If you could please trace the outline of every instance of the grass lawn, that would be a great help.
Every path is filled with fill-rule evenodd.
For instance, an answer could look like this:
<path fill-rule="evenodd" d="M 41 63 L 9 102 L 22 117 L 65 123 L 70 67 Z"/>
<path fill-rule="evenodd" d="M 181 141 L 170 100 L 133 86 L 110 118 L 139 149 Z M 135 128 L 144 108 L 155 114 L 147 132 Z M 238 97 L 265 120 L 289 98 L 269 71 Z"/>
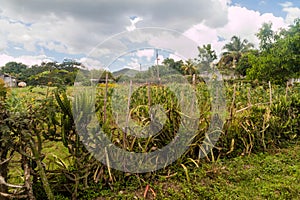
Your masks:
<path fill-rule="evenodd" d="M 204 163 L 197 167 L 192 165 L 188 167 L 188 172 L 189 182 L 187 179 L 187 174 L 182 168 L 178 168 L 176 174 L 172 176 L 161 176 L 157 175 L 153 180 L 149 181 L 145 178 L 143 180 L 136 178 L 114 187 L 114 190 L 96 187 L 94 191 L 90 190 L 85 194 L 87 198 L 100 200 L 101 199 L 155 199 L 181 199 L 251 199 L 300 199 L 300 145 L 296 145 L 285 149 L 275 151 L 277 152 L 262 153 L 245 157 L 240 157 L 229 159 L 220 160 L 215 163 Z M 144 198 L 145 190 L 147 191 L 145 198 Z M 146 190 L 148 184 L 150 187 Z M 140 180 L 141 184 L 138 183 Z"/>

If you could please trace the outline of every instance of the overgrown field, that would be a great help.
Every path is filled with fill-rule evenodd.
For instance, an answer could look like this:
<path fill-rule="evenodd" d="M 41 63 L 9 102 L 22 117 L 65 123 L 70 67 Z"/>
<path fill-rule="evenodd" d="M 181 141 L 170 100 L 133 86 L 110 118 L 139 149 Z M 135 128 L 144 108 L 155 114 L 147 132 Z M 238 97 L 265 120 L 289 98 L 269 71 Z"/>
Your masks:
<path fill-rule="evenodd" d="M 222 85 L 207 86 L 203 83 L 188 86 L 195 92 L 187 93 L 184 85 L 177 85 L 171 90 L 161 85 L 126 85 L 104 84 L 97 86 L 95 96 L 87 88 L 29 88 L 6 90 L 1 87 L 0 112 L 0 139 L 1 143 L 0 158 L 0 174 L 7 183 L 0 185 L 0 194 L 12 197 L 22 197 L 26 199 L 95 199 L 101 196 L 115 198 L 155 197 L 159 199 L 168 198 L 176 199 L 201 197 L 209 199 L 222 199 L 249 198 L 254 195 L 254 199 L 268 198 L 295 199 L 300 194 L 299 183 L 299 152 L 300 116 L 300 87 L 296 85 L 286 87 L 268 84 L 240 82 L 230 83 L 226 82 Z M 129 152 L 144 153 L 154 152 L 169 144 L 179 136 L 186 136 L 182 143 L 189 145 L 185 152 L 169 166 L 164 166 L 157 171 L 140 174 L 120 171 L 109 167 L 115 164 L 109 157 L 120 158 L 122 154 L 111 155 L 107 144 L 103 149 L 104 135 L 116 146 Z M 158 156 L 149 164 L 147 169 L 161 166 L 165 160 Z M 176 149 L 172 149 L 167 157 L 176 154 Z M 95 157 L 112 165 L 105 165 L 98 161 Z M 133 161 L 129 167 L 139 167 Z M 88 115 L 90 111 L 95 112 L 95 116 Z M 98 127 L 102 128 L 100 133 Z"/>

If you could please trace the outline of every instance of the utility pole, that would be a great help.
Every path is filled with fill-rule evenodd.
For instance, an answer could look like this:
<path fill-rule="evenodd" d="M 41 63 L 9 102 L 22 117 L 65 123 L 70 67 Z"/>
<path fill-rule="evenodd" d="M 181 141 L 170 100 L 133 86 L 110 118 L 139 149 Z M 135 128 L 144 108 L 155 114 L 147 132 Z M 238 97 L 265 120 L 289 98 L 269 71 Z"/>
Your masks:
<path fill-rule="evenodd" d="M 159 69 L 158 60 L 159 62 L 158 53 L 158 49 L 156 49 L 156 61 L 157 71 L 157 75 L 159 83 L 159 85 L 161 81 L 160 80 Z"/>

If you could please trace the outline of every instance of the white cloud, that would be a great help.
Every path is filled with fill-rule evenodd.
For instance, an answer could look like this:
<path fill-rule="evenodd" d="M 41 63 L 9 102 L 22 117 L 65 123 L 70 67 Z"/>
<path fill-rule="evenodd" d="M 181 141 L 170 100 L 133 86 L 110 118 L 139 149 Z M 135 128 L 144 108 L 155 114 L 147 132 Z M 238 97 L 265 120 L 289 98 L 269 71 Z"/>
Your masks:
<path fill-rule="evenodd" d="M 78 59 L 78 62 L 82 63 L 86 68 L 91 69 L 103 69 L 105 68 L 102 63 L 98 60 L 87 57 L 82 58 Z"/>
<path fill-rule="evenodd" d="M 175 61 L 183 60 L 184 58 L 181 57 L 176 54 L 171 54 L 170 53 L 169 58 L 174 60 Z"/>
<path fill-rule="evenodd" d="M 25 4 L 15 0 L 1 2 L 0 19 L 0 51 L 5 52 L 9 48 L 23 48 L 26 53 L 31 52 L 35 55 L 44 54 L 39 47 L 60 53 L 71 54 L 85 54 L 88 59 L 87 64 L 91 66 L 106 66 L 119 56 L 139 46 L 160 48 L 168 50 L 172 53 L 176 52 L 184 58 L 191 58 L 197 55 L 197 46 L 210 43 L 220 53 L 223 45 L 228 42 L 233 35 L 239 35 L 242 39 L 246 38 L 251 42 L 258 44 L 255 35 L 263 22 L 272 22 L 275 30 L 281 27 L 287 27 L 296 17 L 300 17 L 300 9 L 296 7 L 290 2 L 280 3 L 287 15 L 285 20 L 270 13 L 263 14 L 232 4 L 231 0 L 186 0 L 182 1 L 164 0 L 143 1 L 139 0 L 124 1 L 118 0 L 66 0 L 62 1 L 58 0 L 47 1 L 43 0 L 27 0 Z M 145 27 L 161 27 L 178 31 L 177 34 L 159 29 L 144 32 L 136 30 Z M 125 30 L 130 30 L 126 37 L 118 37 L 108 38 Z M 150 59 L 150 51 L 148 52 L 139 52 L 138 56 Z M 224 41 L 219 41 L 219 37 L 224 38 Z"/>
<path fill-rule="evenodd" d="M 138 59 L 139 58 L 135 58 L 133 57 L 130 59 L 131 61 L 127 63 L 126 68 L 131 68 L 132 69 L 139 70 L 140 68 L 140 63 Z"/>
<path fill-rule="evenodd" d="M 255 34 L 258 32 L 264 22 L 265 23 L 272 22 L 273 26 L 272 26 L 275 31 L 279 28 L 281 27 L 285 27 L 286 25 L 284 21 L 281 17 L 275 17 L 273 14 L 269 13 L 260 14 L 259 12 L 251 10 L 246 9 L 245 7 L 231 6 L 229 9 L 229 20 L 227 24 L 222 28 L 218 29 L 218 34 L 219 34 L 223 37 L 228 40 L 234 35 L 238 35 L 242 38 L 246 38 L 247 39 L 251 42 L 258 44 L 257 38 L 256 38 Z"/>
<path fill-rule="evenodd" d="M 287 2 L 281 3 L 278 4 L 281 5 L 283 7 L 289 7 L 293 6 L 293 3 L 288 1 Z"/>
<path fill-rule="evenodd" d="M 15 62 L 19 62 L 27 65 L 28 66 L 37 65 L 35 64 L 40 64 L 42 62 L 48 62 L 53 61 L 53 59 L 46 56 L 47 55 L 31 56 L 25 56 L 15 57 L 4 54 L 0 54 L 0 66 L 4 66 L 6 63 L 14 61 Z"/>
<path fill-rule="evenodd" d="M 85 1 L 77 0 L 66 0 L 62 1 L 56 0 L 51 1 L 41 0 L 28 0 L 25 4 L 15 0 L 1 2 L 2 7 L 1 18 L 1 30 L 7 30 L 3 36 L 6 41 L 1 43 L 4 49 L 8 41 L 12 41 L 23 45 L 26 51 L 36 52 L 36 44 L 42 45 L 43 48 L 48 48 L 62 53 L 77 54 L 86 53 L 99 43 L 106 39 L 107 37 L 125 30 L 134 30 L 137 22 L 143 27 L 165 27 L 182 31 L 197 23 L 204 21 L 208 26 L 213 27 L 221 26 L 226 23 L 227 7 L 228 0 L 187 0 L 183 1 L 163 0 L 142 1 L 138 0 L 125 1 L 117 0 L 98 0 L 94 1 L 90 0 Z M 132 16 L 137 16 L 130 21 L 128 18 Z M 53 46 L 53 43 L 58 44 L 62 46 Z M 11 23 L 8 21 L 14 21 L 18 23 Z"/>
<path fill-rule="evenodd" d="M 217 33 L 217 29 L 214 29 L 207 26 L 202 23 L 197 25 L 196 25 L 189 29 L 184 33 L 184 35 L 190 38 L 193 38 L 193 40 L 197 41 L 200 45 L 215 42 L 217 39 L 218 34 Z"/>
<path fill-rule="evenodd" d="M 286 23 L 290 24 L 294 24 L 293 23 L 296 18 L 300 18 L 300 9 L 297 7 L 284 7 L 283 10 L 284 11 L 287 13 L 285 21 L 286 21 Z"/>
<path fill-rule="evenodd" d="M 139 50 L 136 52 L 136 56 L 140 58 L 145 57 L 146 57 L 147 61 L 148 61 L 152 60 L 150 59 L 153 58 L 154 54 L 154 49 L 142 49 L 144 50 Z"/>
<path fill-rule="evenodd" d="M 135 17 L 132 19 L 130 19 L 131 25 L 126 27 L 126 28 L 128 31 L 132 31 L 136 29 L 136 25 L 134 24 L 138 23 L 138 22 L 143 20 L 143 19 L 139 17 Z"/>
<path fill-rule="evenodd" d="M 222 27 L 218 28 L 213 28 L 209 27 L 202 23 L 194 26 L 185 32 L 185 35 L 195 39 L 201 46 L 204 44 L 212 44 L 213 50 L 214 48 L 219 56 L 223 46 L 230 41 L 231 38 L 234 34 L 242 38 L 240 39 L 246 39 L 250 42 L 254 43 L 258 48 L 258 40 L 255 35 L 259 30 L 264 22 L 272 22 L 273 26 L 272 27 L 275 31 L 282 27 L 288 27 L 283 18 L 279 17 L 275 17 L 273 14 L 269 13 L 262 14 L 256 11 L 250 10 L 244 7 L 233 5 L 228 8 L 228 21 L 226 25 Z M 226 39 L 219 42 L 219 37 Z"/>

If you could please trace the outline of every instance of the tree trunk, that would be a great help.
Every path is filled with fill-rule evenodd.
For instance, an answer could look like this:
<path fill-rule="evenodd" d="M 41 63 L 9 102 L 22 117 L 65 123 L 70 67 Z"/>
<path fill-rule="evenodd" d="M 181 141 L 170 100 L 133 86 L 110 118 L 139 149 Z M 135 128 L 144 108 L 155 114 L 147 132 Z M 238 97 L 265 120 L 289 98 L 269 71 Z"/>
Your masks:
<path fill-rule="evenodd" d="M 31 169 L 28 163 L 28 160 L 26 156 L 22 155 L 22 161 L 24 172 L 24 184 L 27 192 L 28 198 L 30 200 L 34 200 L 36 199 L 33 192 L 32 183 L 31 178 L 30 180 L 31 175 L 30 171 Z"/>
<path fill-rule="evenodd" d="M 0 176 L 4 178 L 6 180 L 7 177 L 8 165 L 9 164 L 5 163 L 1 165 L 0 168 Z M 0 193 L 8 193 L 8 189 L 6 185 L 2 184 L 0 184 Z M 8 200 L 8 198 L 1 195 L 0 196 L 0 200 Z M 0 163 L 2 161 L 1 159 Z"/>
<path fill-rule="evenodd" d="M 7 156 L 7 152 L 1 152 L 0 167 L 0 176 L 4 178 L 4 180 L 7 180 L 8 170 L 8 165 L 9 161 L 6 161 Z M 6 185 L 2 184 L 0 184 L 0 193 L 7 193 L 8 191 L 8 187 Z M 0 200 L 6 200 L 9 198 L 0 195 Z"/>

